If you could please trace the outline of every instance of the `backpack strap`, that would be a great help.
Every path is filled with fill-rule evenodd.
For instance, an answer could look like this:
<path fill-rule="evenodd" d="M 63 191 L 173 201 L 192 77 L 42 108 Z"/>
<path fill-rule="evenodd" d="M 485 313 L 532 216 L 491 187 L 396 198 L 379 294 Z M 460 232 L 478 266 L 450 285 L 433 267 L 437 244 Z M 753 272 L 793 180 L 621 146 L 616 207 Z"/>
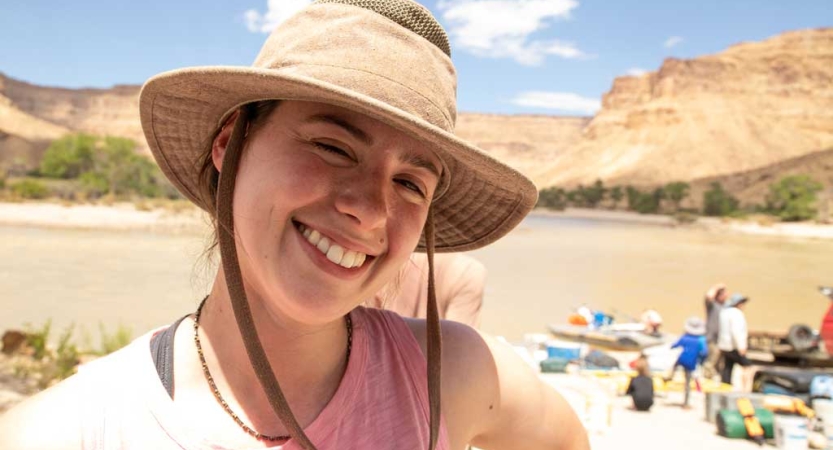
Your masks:
<path fill-rule="evenodd" d="M 152 358 L 161 382 L 172 399 L 174 398 L 174 339 L 176 330 L 180 323 L 191 314 L 182 317 L 164 330 L 151 337 L 150 344 L 150 350 Z"/>

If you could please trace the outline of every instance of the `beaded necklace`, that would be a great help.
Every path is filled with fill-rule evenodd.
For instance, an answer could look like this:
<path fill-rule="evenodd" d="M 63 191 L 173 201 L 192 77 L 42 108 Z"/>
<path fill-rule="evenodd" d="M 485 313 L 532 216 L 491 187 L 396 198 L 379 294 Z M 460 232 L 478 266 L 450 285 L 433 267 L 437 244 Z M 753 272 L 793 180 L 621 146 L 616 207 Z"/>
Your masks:
<path fill-rule="evenodd" d="M 194 340 L 205 377 L 217 401 L 223 408 L 246 433 L 259 440 L 272 441 L 284 441 L 290 439 L 290 435 L 268 435 L 260 433 L 245 424 L 235 412 L 230 407 L 221 394 L 215 383 L 207 365 L 203 352 L 198 332 L 199 326 L 199 320 L 202 309 L 208 297 L 207 295 L 199 306 L 195 314 L 194 323 Z M 352 346 L 352 320 L 349 314 L 344 315 L 347 333 L 347 345 L 346 360 L 349 362 Z"/>

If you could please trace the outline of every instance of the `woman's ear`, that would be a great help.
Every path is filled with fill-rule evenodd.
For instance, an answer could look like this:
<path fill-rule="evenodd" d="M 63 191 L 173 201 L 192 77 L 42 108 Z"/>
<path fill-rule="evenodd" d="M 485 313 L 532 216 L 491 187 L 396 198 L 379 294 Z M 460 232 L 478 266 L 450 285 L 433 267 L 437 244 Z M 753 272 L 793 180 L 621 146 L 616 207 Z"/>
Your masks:
<path fill-rule="evenodd" d="M 218 172 L 222 172 L 222 165 L 225 152 L 233 130 L 235 121 L 239 115 L 239 110 L 235 110 L 228 118 L 215 138 L 212 144 L 212 158 L 214 165 Z"/>

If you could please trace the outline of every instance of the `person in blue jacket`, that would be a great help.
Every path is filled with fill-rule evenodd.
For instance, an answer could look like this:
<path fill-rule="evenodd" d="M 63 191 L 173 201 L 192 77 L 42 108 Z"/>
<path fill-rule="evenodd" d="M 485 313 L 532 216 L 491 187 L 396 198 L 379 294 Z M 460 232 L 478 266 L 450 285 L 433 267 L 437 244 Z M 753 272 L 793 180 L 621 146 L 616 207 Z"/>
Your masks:
<path fill-rule="evenodd" d="M 665 380 L 670 380 L 678 367 L 682 367 L 685 374 L 685 395 L 683 405 L 684 410 L 689 408 L 690 386 L 692 375 L 698 364 L 702 364 L 708 354 L 708 349 L 705 337 L 705 325 L 702 319 L 694 316 L 688 318 L 685 323 L 684 328 L 685 333 L 673 344 L 671 348 L 676 348 L 681 347 L 683 350 L 672 369 L 671 375 Z"/>

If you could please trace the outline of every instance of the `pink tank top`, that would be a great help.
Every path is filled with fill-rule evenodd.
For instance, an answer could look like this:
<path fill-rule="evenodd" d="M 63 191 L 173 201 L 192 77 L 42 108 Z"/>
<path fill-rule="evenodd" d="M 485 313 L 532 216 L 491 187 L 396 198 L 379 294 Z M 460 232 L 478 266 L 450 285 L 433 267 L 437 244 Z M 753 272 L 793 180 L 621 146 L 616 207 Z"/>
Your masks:
<path fill-rule="evenodd" d="M 354 330 L 352 354 L 343 378 L 331 401 L 305 431 L 318 450 L 428 449 L 429 420 L 425 357 L 407 324 L 395 313 L 359 307 L 352 312 Z M 210 443 L 200 437 L 200 430 L 185 426 L 174 411 L 173 402 L 160 381 L 150 354 L 149 341 L 155 330 L 137 339 L 122 350 L 84 366 L 72 382 L 83 385 L 79 402 L 83 419 L 84 449 L 222 450 L 229 448 Z M 447 450 L 449 445 L 444 420 L 441 421 L 437 450 Z M 273 449 L 302 450 L 298 444 L 291 440 Z"/>

